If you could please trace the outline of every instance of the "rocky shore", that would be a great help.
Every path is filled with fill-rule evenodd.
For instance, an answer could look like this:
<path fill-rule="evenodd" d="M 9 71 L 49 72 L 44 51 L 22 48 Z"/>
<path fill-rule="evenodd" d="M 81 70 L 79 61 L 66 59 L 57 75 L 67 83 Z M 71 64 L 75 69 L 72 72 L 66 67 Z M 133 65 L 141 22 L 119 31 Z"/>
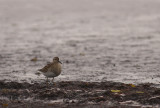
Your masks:
<path fill-rule="evenodd" d="M 151 86 L 153 85 L 148 83 L 146 84 L 138 84 L 140 85 L 127 84 L 116 82 L 89 82 L 71 81 L 65 82 L 67 81 L 57 82 L 56 82 L 47 86 L 45 82 L 43 83 L 35 83 L 31 84 L 26 82 L 22 83 L 14 82 L 8 82 L 0 81 L 0 107 L 17 108 L 33 108 L 37 107 L 42 108 L 53 108 L 51 107 L 57 108 L 61 107 L 66 108 L 82 108 L 80 107 L 87 108 L 112 108 L 116 107 L 121 108 L 138 108 L 142 107 L 142 106 L 147 108 L 158 107 L 160 104 L 160 88 L 157 88 Z"/>

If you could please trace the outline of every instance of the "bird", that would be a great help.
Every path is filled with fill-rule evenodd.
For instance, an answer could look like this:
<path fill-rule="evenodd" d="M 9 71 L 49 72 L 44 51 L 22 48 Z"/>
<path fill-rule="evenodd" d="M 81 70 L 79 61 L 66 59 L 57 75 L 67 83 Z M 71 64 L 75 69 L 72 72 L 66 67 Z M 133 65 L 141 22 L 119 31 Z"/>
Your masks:
<path fill-rule="evenodd" d="M 61 73 L 61 64 L 63 64 L 59 61 L 59 57 L 54 57 L 52 62 L 47 64 L 47 65 L 42 68 L 37 71 L 39 71 L 45 76 L 47 77 L 47 86 L 48 84 L 48 78 L 52 78 L 52 83 L 54 79 L 54 77 L 55 77 L 59 76 Z"/>

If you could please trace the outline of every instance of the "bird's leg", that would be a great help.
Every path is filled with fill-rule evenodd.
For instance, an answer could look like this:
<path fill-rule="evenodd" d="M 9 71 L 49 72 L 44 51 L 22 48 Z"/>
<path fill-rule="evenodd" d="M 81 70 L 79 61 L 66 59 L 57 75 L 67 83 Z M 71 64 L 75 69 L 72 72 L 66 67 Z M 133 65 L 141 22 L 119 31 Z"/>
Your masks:
<path fill-rule="evenodd" d="M 53 85 L 57 85 L 56 84 L 54 81 L 54 76 L 52 80 Z"/>
<path fill-rule="evenodd" d="M 54 76 L 52 79 L 52 83 L 54 83 Z"/>
<path fill-rule="evenodd" d="M 48 76 L 47 78 L 47 82 L 46 80 L 47 86 L 48 88 Z"/>

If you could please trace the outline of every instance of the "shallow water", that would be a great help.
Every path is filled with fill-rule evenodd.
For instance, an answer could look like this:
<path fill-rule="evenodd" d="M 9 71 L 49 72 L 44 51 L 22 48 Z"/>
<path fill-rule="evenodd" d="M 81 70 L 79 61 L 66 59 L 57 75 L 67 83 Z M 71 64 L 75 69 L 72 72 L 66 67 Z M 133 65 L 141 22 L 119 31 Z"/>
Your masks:
<path fill-rule="evenodd" d="M 102 1 L 94 0 L 52 0 L 16 0 L 12 1 L 8 0 L 0 0 L 0 80 L 22 81 L 26 81 L 30 82 L 35 81 L 42 81 L 46 78 L 42 75 L 38 76 L 35 74 L 39 68 L 43 67 L 47 62 L 51 61 L 54 56 L 59 56 L 63 64 L 63 70 L 61 75 L 54 80 L 57 81 L 115 81 L 129 83 L 143 83 L 147 82 L 159 84 L 160 80 L 159 75 L 160 77 L 160 48 L 159 50 L 160 42 L 160 29 L 159 31 L 160 23 L 160 15 L 159 10 L 160 0 L 111 0 L 100 0 Z M 30 60 L 35 57 L 39 58 L 37 62 L 30 61 Z"/>

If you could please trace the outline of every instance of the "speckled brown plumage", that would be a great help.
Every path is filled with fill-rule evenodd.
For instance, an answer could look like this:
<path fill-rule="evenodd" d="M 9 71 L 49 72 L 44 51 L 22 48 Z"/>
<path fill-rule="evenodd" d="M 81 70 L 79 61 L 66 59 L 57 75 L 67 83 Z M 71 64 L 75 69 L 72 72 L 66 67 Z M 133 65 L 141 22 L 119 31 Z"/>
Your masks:
<path fill-rule="evenodd" d="M 41 69 L 38 70 L 41 72 L 47 72 L 49 68 L 53 65 L 54 65 L 54 63 L 50 63 L 48 64 Z"/>
<path fill-rule="evenodd" d="M 45 76 L 47 77 L 48 80 L 48 76 L 49 77 L 53 78 L 58 76 L 59 74 L 60 76 L 61 70 L 61 62 L 60 62 L 58 57 L 54 57 L 53 60 L 54 61 L 50 63 L 45 66 L 41 69 L 37 70 L 39 71 Z"/>

